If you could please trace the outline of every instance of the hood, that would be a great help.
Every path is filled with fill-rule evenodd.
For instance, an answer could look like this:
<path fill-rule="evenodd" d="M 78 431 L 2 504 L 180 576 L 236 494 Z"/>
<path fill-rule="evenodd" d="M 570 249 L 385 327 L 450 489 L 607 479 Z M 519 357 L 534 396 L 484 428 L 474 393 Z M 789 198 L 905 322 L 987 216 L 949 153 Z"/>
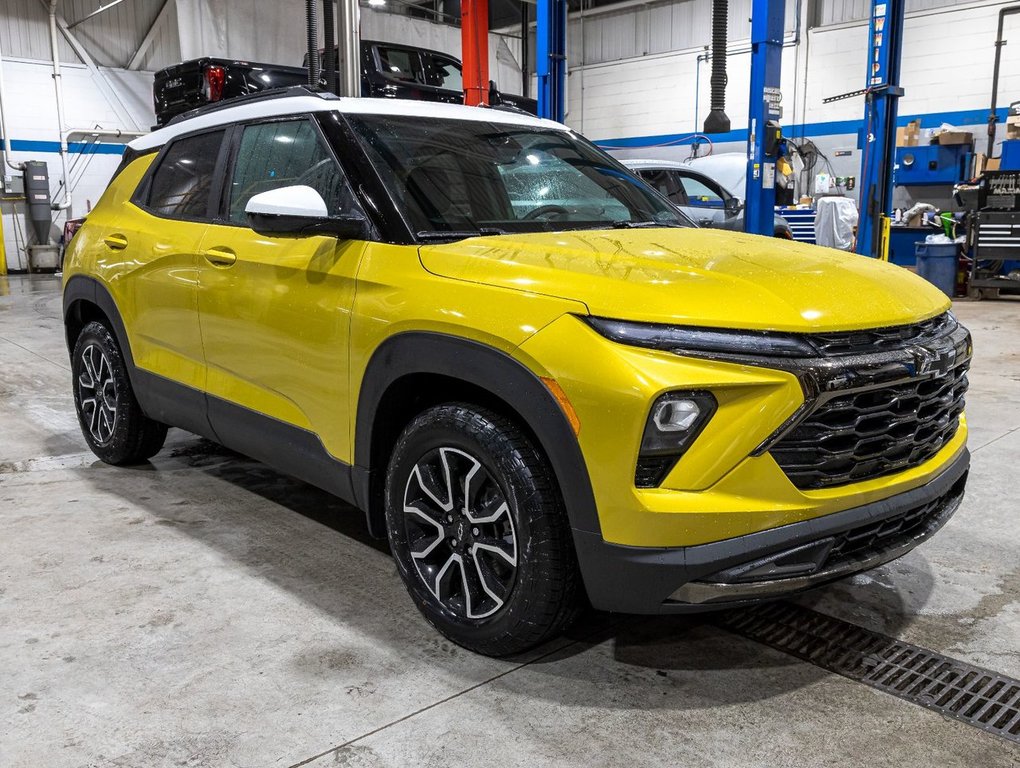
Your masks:
<path fill-rule="evenodd" d="M 420 247 L 420 258 L 425 269 L 439 276 L 564 298 L 584 303 L 593 315 L 629 320 L 717 327 L 808 332 L 882 327 L 915 322 L 941 313 L 949 307 L 949 299 L 931 284 L 902 268 L 862 256 L 791 241 L 717 230 L 664 228 L 529 234 L 472 238 L 448 244 Z"/>

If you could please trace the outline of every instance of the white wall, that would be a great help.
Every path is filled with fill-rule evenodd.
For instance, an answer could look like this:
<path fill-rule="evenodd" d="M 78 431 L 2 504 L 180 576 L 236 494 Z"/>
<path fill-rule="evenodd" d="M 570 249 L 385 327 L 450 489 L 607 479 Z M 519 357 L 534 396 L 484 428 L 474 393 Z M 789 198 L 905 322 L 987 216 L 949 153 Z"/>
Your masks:
<path fill-rule="evenodd" d="M 12 157 L 13 161 L 40 160 L 48 163 L 53 200 L 63 199 L 60 185 L 59 136 L 51 65 L 47 62 L 4 60 L 3 67 L 8 124 L 15 147 Z M 108 78 L 117 95 L 118 104 L 112 104 L 99 86 L 96 75 L 82 64 L 63 64 L 62 71 L 66 123 L 69 129 L 93 129 L 145 130 L 155 122 L 151 99 L 151 72 L 101 69 L 100 74 Z M 70 155 L 73 214 L 80 217 L 99 198 L 120 161 L 120 154 L 83 153 Z M 25 269 L 25 256 L 21 249 L 21 234 L 25 228 L 23 203 L 0 203 L 3 214 L 3 231 L 8 268 Z M 67 214 L 61 212 L 54 215 L 53 238 L 59 237 Z M 119 151 L 119 147 L 108 144 L 100 152 Z"/>
<path fill-rule="evenodd" d="M 709 66 L 702 62 L 698 81 L 700 92 L 697 114 L 694 109 L 696 60 L 702 49 L 693 49 L 571 69 L 568 89 L 569 105 L 568 122 L 594 140 L 641 145 L 619 151 L 622 156 L 648 155 L 681 158 L 688 156 L 690 148 L 656 146 L 701 128 L 708 112 Z M 900 100 L 900 119 L 921 116 L 926 126 L 939 124 L 943 115 L 971 110 L 988 111 L 997 14 L 1003 2 L 977 2 L 908 13 L 905 28 L 901 80 L 907 94 Z M 817 125 L 837 121 L 860 121 L 863 114 L 863 96 L 823 105 L 822 99 L 861 88 L 864 82 L 867 22 L 862 20 L 815 28 L 802 35 L 800 45 L 784 48 L 782 85 L 784 113 L 783 125 L 796 136 L 803 134 L 831 147 L 856 146 L 854 130 Z M 747 128 L 749 59 L 747 41 L 730 41 L 730 51 L 745 51 L 728 57 L 727 111 L 734 129 Z M 1003 48 L 1000 109 L 1020 97 L 1020 46 Z M 975 132 L 978 151 L 984 151 L 984 114 L 959 125 Z M 1007 19 L 1006 37 L 1020 38 L 1020 16 Z M 854 156 L 856 164 L 843 161 L 848 173 L 856 173 L 860 157 Z M 721 146 L 723 150 L 741 149 L 739 142 Z"/>

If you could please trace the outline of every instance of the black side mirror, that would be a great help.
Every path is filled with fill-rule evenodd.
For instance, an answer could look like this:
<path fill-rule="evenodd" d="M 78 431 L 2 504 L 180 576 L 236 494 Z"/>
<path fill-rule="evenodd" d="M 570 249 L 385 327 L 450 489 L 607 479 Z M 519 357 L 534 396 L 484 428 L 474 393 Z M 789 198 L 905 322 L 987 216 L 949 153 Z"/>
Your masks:
<path fill-rule="evenodd" d="M 363 217 L 355 216 L 316 217 L 293 215 L 280 215 L 257 213 L 247 213 L 248 225 L 257 233 L 269 236 L 302 236 L 323 235 L 334 236 L 340 239 L 362 239 L 368 234 L 368 223 Z"/>
<path fill-rule="evenodd" d="M 735 197 L 728 197 L 725 203 L 725 211 L 730 215 L 736 215 L 743 209 L 743 205 L 742 201 Z"/>

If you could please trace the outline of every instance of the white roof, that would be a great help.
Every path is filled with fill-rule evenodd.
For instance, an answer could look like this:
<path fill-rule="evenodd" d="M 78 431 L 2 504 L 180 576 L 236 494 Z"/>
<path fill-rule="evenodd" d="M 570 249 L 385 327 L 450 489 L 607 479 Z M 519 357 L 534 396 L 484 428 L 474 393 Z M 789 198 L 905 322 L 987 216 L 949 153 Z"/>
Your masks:
<path fill-rule="evenodd" d="M 179 135 L 202 129 L 265 117 L 273 117 L 314 112 L 336 111 L 348 114 L 373 114 L 436 118 L 496 123 L 506 125 L 527 126 L 569 131 L 565 125 L 549 120 L 504 110 L 401 99 L 371 98 L 325 98 L 309 94 L 278 97 L 252 101 L 218 109 L 178 122 L 131 141 L 128 145 L 133 150 L 142 151 L 159 147 Z"/>

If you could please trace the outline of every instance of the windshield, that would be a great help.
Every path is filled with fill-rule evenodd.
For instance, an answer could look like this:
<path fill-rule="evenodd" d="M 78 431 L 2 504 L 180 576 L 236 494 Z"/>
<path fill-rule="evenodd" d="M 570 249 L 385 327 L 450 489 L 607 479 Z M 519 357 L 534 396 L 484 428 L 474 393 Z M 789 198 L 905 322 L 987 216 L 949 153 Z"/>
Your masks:
<path fill-rule="evenodd" d="M 561 130 L 476 121 L 378 115 L 349 115 L 349 119 L 390 193 L 419 239 L 438 239 L 513 232 L 538 232 L 633 226 L 689 226 L 688 220 L 665 200 L 613 159 L 573 133 Z"/>

